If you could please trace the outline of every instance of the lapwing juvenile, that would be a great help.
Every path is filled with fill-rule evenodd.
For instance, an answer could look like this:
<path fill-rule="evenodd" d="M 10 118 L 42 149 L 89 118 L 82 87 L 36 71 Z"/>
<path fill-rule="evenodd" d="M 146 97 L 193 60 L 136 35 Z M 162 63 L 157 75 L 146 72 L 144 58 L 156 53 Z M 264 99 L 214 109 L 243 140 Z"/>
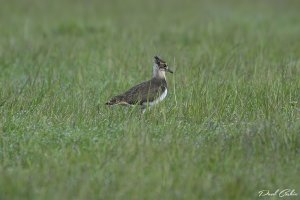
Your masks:
<path fill-rule="evenodd" d="M 144 113 L 148 105 L 150 107 L 158 103 L 164 99 L 167 95 L 167 89 L 166 72 L 174 73 L 169 69 L 167 63 L 161 59 L 157 56 L 154 57 L 153 74 L 152 79 L 141 83 L 133 87 L 124 93 L 113 97 L 105 105 L 123 105 L 127 106 L 134 105 L 140 105 L 143 113 Z"/>

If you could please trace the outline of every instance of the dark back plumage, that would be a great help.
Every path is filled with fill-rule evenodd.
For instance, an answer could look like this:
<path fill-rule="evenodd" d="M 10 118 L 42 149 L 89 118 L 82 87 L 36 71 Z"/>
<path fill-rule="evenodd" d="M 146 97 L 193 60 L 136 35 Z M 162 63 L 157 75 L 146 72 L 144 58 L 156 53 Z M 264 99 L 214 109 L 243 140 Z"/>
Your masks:
<path fill-rule="evenodd" d="M 105 104 L 110 105 L 121 104 L 126 105 L 136 105 L 134 104 L 142 105 L 147 102 L 151 102 L 164 92 L 167 88 L 167 83 L 165 79 L 156 78 L 152 78 L 151 80 L 144 82 L 141 83 L 133 87 L 124 93 L 116 96 L 114 97 Z"/>

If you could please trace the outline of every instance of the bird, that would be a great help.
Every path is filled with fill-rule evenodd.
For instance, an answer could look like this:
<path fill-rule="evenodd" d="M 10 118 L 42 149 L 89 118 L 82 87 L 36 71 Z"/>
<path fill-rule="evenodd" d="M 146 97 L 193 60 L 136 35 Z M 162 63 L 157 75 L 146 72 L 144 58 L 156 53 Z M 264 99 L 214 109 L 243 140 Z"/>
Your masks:
<path fill-rule="evenodd" d="M 166 72 L 173 73 L 173 72 L 169 67 L 167 63 L 158 56 L 154 56 L 153 72 L 152 77 L 150 80 L 141 83 L 131 88 L 125 92 L 119 95 L 112 97 L 108 102 L 104 103 L 109 106 L 115 105 L 119 105 L 130 106 L 137 105 L 141 106 L 142 113 L 144 113 L 147 107 L 151 107 L 155 105 L 164 100 L 167 95 L 168 91 L 166 77 Z"/>

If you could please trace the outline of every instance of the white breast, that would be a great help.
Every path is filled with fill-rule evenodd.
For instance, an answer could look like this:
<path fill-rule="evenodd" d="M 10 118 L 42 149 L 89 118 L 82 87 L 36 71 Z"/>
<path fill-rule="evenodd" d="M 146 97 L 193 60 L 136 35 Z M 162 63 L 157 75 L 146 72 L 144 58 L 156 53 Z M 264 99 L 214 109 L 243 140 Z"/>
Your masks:
<path fill-rule="evenodd" d="M 156 104 L 163 100 L 167 95 L 167 87 L 164 92 L 159 96 L 160 97 L 151 102 L 149 102 L 150 107 L 151 106 Z"/>

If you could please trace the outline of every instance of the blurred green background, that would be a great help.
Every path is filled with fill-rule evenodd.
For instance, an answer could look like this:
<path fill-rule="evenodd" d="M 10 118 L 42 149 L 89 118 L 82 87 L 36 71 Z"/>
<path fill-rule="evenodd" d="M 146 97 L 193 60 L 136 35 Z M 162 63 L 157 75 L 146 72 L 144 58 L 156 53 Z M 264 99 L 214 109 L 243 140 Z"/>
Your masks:
<path fill-rule="evenodd" d="M 0 199 L 171 199 L 264 199 L 257 194 L 262 190 L 293 189 L 300 194 L 300 135 L 300 66 L 299 62 L 300 48 L 300 1 L 259 0 L 247 1 L 230 0 L 196 1 L 166 0 L 162 1 L 114 0 L 110 1 L 56 0 L 51 1 L 39 0 L 1 0 L 0 10 Z M 126 109 L 122 107 L 107 108 L 104 104 L 109 98 L 151 77 L 153 58 L 157 54 L 169 63 L 175 73 L 168 76 L 169 92 L 165 101 L 141 116 L 139 108 Z M 265 199 L 280 199 L 277 195 Z M 300 195 L 289 198 L 297 199 Z"/>

